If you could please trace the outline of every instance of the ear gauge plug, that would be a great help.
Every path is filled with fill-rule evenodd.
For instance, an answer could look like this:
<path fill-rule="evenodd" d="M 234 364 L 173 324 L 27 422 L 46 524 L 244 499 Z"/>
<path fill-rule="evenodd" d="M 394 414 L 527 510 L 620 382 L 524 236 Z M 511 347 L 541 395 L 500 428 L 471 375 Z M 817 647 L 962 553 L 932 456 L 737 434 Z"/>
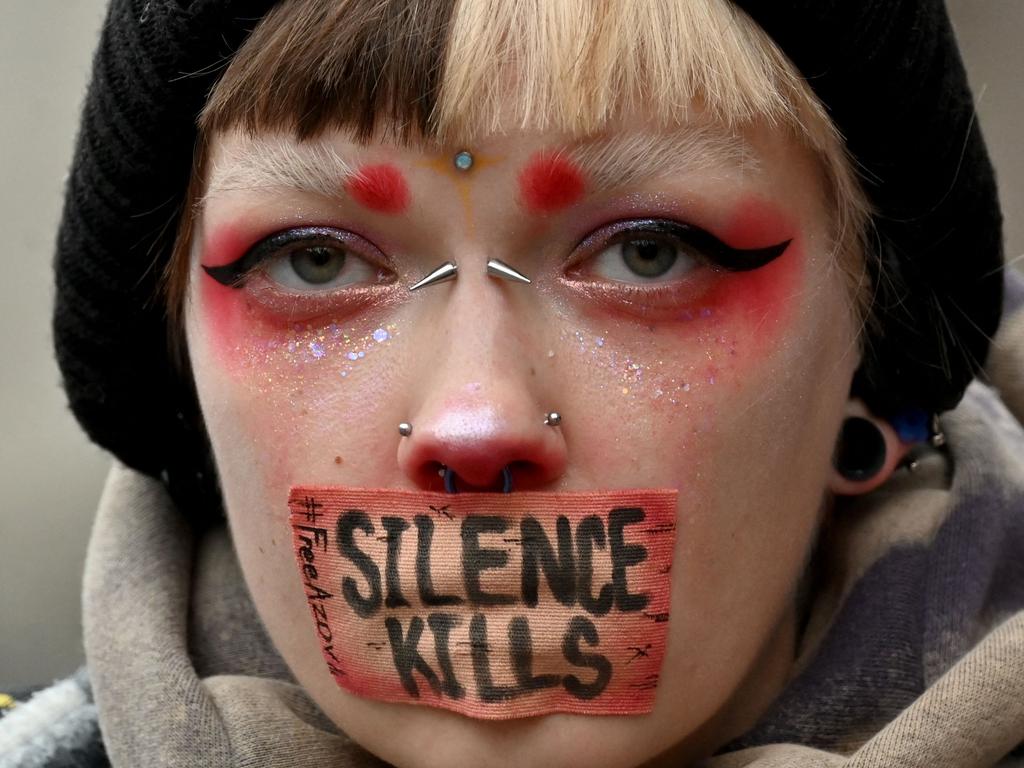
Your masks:
<path fill-rule="evenodd" d="M 833 465 L 842 477 L 853 482 L 863 482 L 876 476 L 886 464 L 887 454 L 886 440 L 880 428 L 867 418 L 853 416 L 843 421 Z"/>

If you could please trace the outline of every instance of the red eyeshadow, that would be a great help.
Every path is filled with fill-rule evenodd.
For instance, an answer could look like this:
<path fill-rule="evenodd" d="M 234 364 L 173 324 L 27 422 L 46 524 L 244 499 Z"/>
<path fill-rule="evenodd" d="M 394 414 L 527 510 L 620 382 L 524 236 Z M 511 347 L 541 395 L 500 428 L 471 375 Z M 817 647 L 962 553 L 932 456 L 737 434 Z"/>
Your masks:
<path fill-rule="evenodd" d="M 582 174 L 574 164 L 564 158 L 554 155 L 541 153 L 533 157 L 520 174 L 519 181 L 521 198 L 526 208 L 532 212 L 542 214 L 552 213 L 565 208 L 579 200 L 585 189 L 585 184 Z"/>
<path fill-rule="evenodd" d="M 222 285 L 209 275 L 203 273 L 200 279 L 201 286 L 202 304 L 204 310 L 214 337 L 221 343 L 227 344 L 229 340 L 237 338 L 241 323 L 243 303 L 237 289 Z"/>
<path fill-rule="evenodd" d="M 203 256 L 202 264 L 207 267 L 218 267 L 230 264 L 242 256 L 251 243 L 246 234 L 240 227 L 232 226 L 220 226 L 204 241 L 202 251 Z M 205 275 L 208 279 L 213 280 L 211 276 Z"/>
<path fill-rule="evenodd" d="M 346 184 L 346 190 L 354 199 L 367 208 L 381 213 L 394 214 L 402 213 L 408 207 L 410 196 L 409 189 L 404 177 L 396 166 L 386 163 L 363 166 Z"/>
<path fill-rule="evenodd" d="M 751 197 L 742 201 L 733 212 L 720 235 L 727 244 L 736 248 L 760 248 L 770 246 L 793 238 L 797 227 L 775 206 L 763 199 Z"/>

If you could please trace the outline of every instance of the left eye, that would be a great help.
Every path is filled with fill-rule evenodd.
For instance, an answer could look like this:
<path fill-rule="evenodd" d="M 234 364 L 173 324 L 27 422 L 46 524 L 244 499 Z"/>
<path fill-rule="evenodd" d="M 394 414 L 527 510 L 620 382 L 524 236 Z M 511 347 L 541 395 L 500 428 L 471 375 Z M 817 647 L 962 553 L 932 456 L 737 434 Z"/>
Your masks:
<path fill-rule="evenodd" d="M 625 283 L 661 283 L 677 280 L 701 264 L 700 254 L 687 240 L 688 228 L 665 221 L 643 221 L 626 223 L 605 234 L 605 246 L 592 257 L 587 271 L 604 279 Z"/>
<path fill-rule="evenodd" d="M 378 269 L 339 244 L 312 243 L 308 244 L 299 242 L 270 258 L 266 265 L 266 273 L 270 279 L 284 287 L 299 291 L 324 290 L 351 284 L 375 281 Z"/>
<path fill-rule="evenodd" d="M 659 236 L 652 236 L 646 233 L 636 235 L 632 234 L 610 245 L 594 257 L 591 270 L 602 278 L 625 283 L 645 283 L 666 282 L 682 277 L 698 265 L 696 258 L 688 252 L 684 244 Z"/>
<path fill-rule="evenodd" d="M 202 267 L 213 279 L 229 287 L 242 288 L 253 274 L 260 271 L 272 282 L 291 291 L 311 293 L 327 291 L 355 284 L 378 283 L 386 281 L 386 272 L 372 257 L 361 254 L 380 254 L 375 247 L 354 233 L 329 227 L 299 227 L 277 233 L 259 242 L 235 262 L 219 267 Z"/>

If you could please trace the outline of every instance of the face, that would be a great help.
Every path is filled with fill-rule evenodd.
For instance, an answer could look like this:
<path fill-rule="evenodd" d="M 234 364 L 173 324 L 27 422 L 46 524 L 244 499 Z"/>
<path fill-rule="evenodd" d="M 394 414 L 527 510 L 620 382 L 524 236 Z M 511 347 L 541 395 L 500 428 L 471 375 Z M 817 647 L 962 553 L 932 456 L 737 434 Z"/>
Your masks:
<path fill-rule="evenodd" d="M 783 135 L 753 128 L 738 134 L 697 122 L 665 133 L 636 121 L 584 141 L 549 133 L 502 134 L 464 147 L 359 145 L 337 132 L 300 144 L 286 137 L 225 135 L 215 139 L 194 243 L 186 321 L 189 349 L 242 569 L 266 628 L 299 681 L 331 719 L 365 747 L 399 766 L 494 763 L 623 766 L 706 754 L 752 725 L 785 683 L 795 650 L 795 595 L 821 515 L 833 447 L 857 359 L 851 297 L 834 257 L 822 175 L 811 153 Z M 393 491 L 444 491 L 441 467 L 454 471 L 463 515 L 473 517 L 476 492 L 498 491 L 507 467 L 516 493 L 675 490 L 665 515 L 676 531 L 661 572 L 670 594 L 664 653 L 650 713 L 630 716 L 554 713 L 528 718 L 528 706 L 495 720 L 352 694 L 331 676 L 297 564 L 288 503 L 293 486 L 343 486 L 360 489 L 369 504 Z M 651 638 L 625 620 L 608 620 L 605 654 L 624 670 Z M 562 640 L 560 629 L 538 622 L 532 628 L 537 667 Z M 447 260 L 458 264 L 456 279 L 412 291 L 408 288 Z M 527 285 L 487 275 L 488 260 L 501 260 L 533 281 Z M 439 572 L 452 571 L 456 547 L 441 547 L 433 554 Z M 468 170 L 453 163 L 462 148 L 472 153 Z M 543 423 L 551 410 L 563 417 L 558 427 Z M 492 627 L 508 619 L 484 610 Z M 413 425 L 409 437 L 398 434 L 400 421 Z"/>

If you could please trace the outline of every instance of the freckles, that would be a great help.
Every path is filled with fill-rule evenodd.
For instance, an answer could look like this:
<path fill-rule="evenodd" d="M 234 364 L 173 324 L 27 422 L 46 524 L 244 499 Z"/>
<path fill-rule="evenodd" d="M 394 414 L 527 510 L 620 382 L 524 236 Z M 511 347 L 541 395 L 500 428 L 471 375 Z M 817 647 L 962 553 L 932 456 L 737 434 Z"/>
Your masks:
<path fill-rule="evenodd" d="M 526 209 L 535 214 L 550 214 L 563 209 L 577 202 L 584 195 L 585 185 L 583 175 L 575 165 L 565 158 L 554 155 L 541 153 L 534 156 L 519 175 L 520 198 Z"/>
<path fill-rule="evenodd" d="M 345 183 L 346 190 L 349 195 L 363 206 L 376 212 L 388 214 L 398 214 L 404 212 L 408 207 L 410 199 L 409 187 L 401 171 L 392 164 L 385 163 L 364 166 Z"/>

